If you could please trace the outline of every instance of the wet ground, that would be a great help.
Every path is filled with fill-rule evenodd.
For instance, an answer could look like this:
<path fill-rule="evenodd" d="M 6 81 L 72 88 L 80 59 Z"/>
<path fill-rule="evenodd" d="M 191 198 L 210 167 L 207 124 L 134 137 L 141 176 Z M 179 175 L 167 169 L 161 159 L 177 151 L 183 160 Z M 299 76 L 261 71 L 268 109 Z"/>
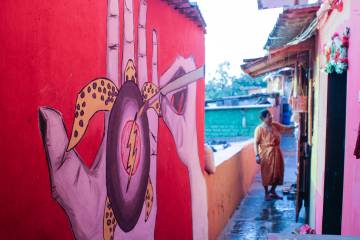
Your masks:
<path fill-rule="evenodd" d="M 240 240 L 267 239 L 268 233 L 290 233 L 303 224 L 304 220 L 303 213 L 300 214 L 299 222 L 295 223 L 295 202 L 293 194 L 285 195 L 284 196 L 283 200 L 264 201 L 264 192 L 261 180 L 260 173 L 259 173 L 255 178 L 247 197 L 241 202 L 228 223 L 220 237 L 220 239 L 228 240 L 242 239 Z M 281 147 L 284 155 L 285 165 L 285 171 L 284 186 L 290 186 L 296 182 L 297 161 L 296 157 L 296 141 L 294 136 L 285 136 L 281 142 Z M 282 195 L 283 186 L 277 188 L 277 194 Z"/>

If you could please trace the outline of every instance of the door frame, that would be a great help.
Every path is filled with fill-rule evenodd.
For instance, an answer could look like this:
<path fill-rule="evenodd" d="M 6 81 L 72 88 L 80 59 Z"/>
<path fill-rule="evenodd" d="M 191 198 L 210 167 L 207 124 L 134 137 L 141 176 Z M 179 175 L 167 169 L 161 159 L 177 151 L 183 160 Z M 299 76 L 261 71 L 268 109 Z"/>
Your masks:
<path fill-rule="evenodd" d="M 347 78 L 347 74 L 346 72 L 342 74 L 333 73 L 329 74 L 328 79 L 327 113 L 326 134 L 324 181 L 324 190 L 323 211 L 322 234 L 332 234 L 341 235 L 343 190 L 344 172 L 345 148 L 346 113 Z"/>

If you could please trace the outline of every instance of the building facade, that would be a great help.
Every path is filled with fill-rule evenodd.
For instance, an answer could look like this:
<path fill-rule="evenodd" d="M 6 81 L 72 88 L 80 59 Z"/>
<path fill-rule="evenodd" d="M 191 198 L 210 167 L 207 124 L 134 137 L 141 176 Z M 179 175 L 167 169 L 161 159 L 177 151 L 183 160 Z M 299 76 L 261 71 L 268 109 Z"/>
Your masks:
<path fill-rule="evenodd" d="M 300 132 L 298 148 L 298 195 L 297 199 L 298 211 L 303 204 L 306 210 L 307 220 L 318 234 L 325 234 L 360 235 L 360 191 L 357 187 L 360 182 L 360 176 L 359 172 L 360 162 L 356 159 L 359 154 L 359 122 L 360 116 L 359 93 L 360 85 L 358 81 L 360 49 L 357 44 L 360 36 L 359 21 L 360 2 L 353 0 L 326 0 L 311 4 L 307 4 L 285 7 L 268 39 L 265 47 L 269 52 L 267 56 L 246 62 L 242 67 L 245 71 L 254 76 L 273 72 L 285 67 L 293 67 L 295 71 L 293 75 L 294 81 L 292 100 L 293 108 L 296 108 L 294 120 L 299 124 Z"/>
<path fill-rule="evenodd" d="M 28 2 L 2 1 L 0 12 L 0 36 L 1 46 L 0 69 L 5 87 L 0 89 L 1 143 L 1 187 L 0 235 L 2 239 L 204 239 L 208 237 L 207 201 L 206 186 L 204 174 L 204 82 L 203 77 L 205 24 L 197 6 L 186 1 L 160 1 L 128 0 L 90 1 L 86 0 L 66 1 L 52 1 L 37 0 Z"/>
<path fill-rule="evenodd" d="M 360 1 L 325 1 L 318 14 L 319 18 L 318 31 L 316 35 L 316 55 L 314 69 L 315 89 L 314 142 L 311 166 L 311 212 L 310 224 L 316 228 L 317 232 L 331 232 L 331 228 L 336 229 L 336 233 L 340 233 L 344 235 L 360 235 L 360 191 L 357 187 L 360 183 L 359 173 L 360 161 L 353 155 L 358 135 L 358 128 L 360 116 L 359 93 L 360 85 L 358 80 L 360 59 L 359 57 L 360 49 L 357 43 L 360 39 L 359 17 L 357 13 L 360 9 Z M 350 28 L 350 33 L 348 53 L 348 64 L 349 68 L 342 73 L 327 73 L 326 46 L 337 34 L 342 38 L 346 28 Z M 330 147 L 341 149 L 340 158 L 332 159 Z M 336 85 L 336 81 L 344 81 L 343 86 Z M 336 102 L 342 102 L 342 108 L 336 107 Z M 342 128 L 340 134 L 335 128 Z M 331 199 L 338 199 L 333 204 Z M 336 191 L 332 193 L 332 190 L 335 186 Z M 330 218 L 337 219 L 330 222 Z M 332 111 L 339 109 L 336 113 Z"/>

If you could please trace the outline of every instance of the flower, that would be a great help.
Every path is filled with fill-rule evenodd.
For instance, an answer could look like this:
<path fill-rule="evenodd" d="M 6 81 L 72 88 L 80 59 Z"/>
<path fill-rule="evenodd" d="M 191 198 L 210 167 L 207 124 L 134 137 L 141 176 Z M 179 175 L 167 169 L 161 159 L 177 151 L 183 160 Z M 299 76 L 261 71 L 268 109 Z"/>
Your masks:
<path fill-rule="evenodd" d="M 305 224 L 303 225 L 297 229 L 296 230 L 297 233 L 300 234 L 316 234 L 316 231 L 309 226 L 310 225 Z"/>

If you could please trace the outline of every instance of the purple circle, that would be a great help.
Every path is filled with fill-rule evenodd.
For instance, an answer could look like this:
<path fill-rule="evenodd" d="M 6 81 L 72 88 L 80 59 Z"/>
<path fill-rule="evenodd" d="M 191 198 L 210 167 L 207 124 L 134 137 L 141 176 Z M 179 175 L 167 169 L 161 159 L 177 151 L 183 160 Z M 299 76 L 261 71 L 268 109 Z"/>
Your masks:
<path fill-rule="evenodd" d="M 134 228 L 140 216 L 144 203 L 150 168 L 150 148 L 149 129 L 147 116 L 145 111 L 141 116 L 138 116 L 136 121 L 139 128 L 141 145 L 140 152 L 140 162 L 137 170 L 131 178 L 130 184 L 128 184 L 129 175 L 122 165 L 121 147 L 128 147 L 126 146 L 121 146 L 121 132 L 128 121 L 134 120 L 135 116 L 143 104 L 143 99 L 137 85 L 131 81 L 127 81 L 121 88 L 110 113 L 109 124 L 107 135 L 106 164 L 106 178 L 108 195 L 115 217 L 119 226 L 124 232 L 128 232 Z"/>

